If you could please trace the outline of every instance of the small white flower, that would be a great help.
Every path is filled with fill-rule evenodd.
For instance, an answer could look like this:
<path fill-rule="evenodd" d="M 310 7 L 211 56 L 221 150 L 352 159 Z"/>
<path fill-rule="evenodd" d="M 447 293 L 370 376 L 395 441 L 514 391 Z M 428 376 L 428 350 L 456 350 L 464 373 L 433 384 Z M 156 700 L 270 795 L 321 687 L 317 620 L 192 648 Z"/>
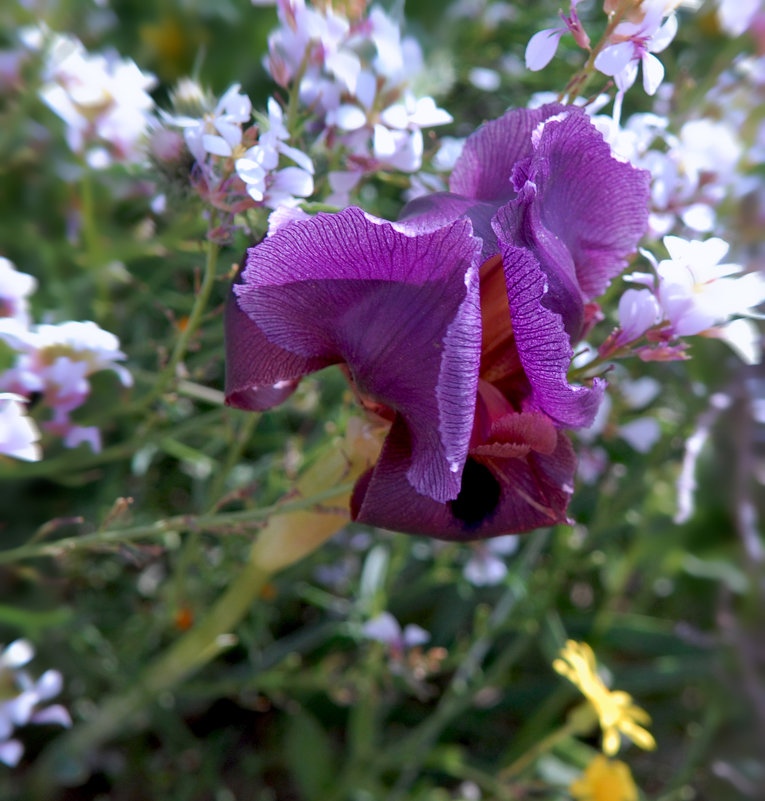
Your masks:
<path fill-rule="evenodd" d="M 478 67 L 471 69 L 468 75 L 468 79 L 471 84 L 478 89 L 488 92 L 493 92 L 499 89 L 501 82 L 501 76 L 496 70 Z"/>
<path fill-rule="evenodd" d="M 508 569 L 504 560 L 499 557 L 513 554 L 518 548 L 520 540 L 516 535 L 505 535 L 475 544 L 472 548 L 472 553 L 470 558 L 463 568 L 463 577 L 475 587 L 486 586 L 492 586 L 500 583 L 506 576 Z"/>
<path fill-rule="evenodd" d="M 153 102 L 148 92 L 156 83 L 155 77 L 140 70 L 132 60 L 120 58 L 116 53 L 100 54 L 89 54 L 80 41 L 72 36 L 53 35 L 46 60 L 46 82 L 39 92 L 43 100 L 67 125 L 67 143 L 78 154 L 95 147 L 96 156 L 91 160 L 94 166 L 106 166 L 113 161 L 134 161 L 141 157 L 140 142 L 146 130 Z"/>
<path fill-rule="evenodd" d="M 640 453 L 648 453 L 661 438 L 661 429 L 658 421 L 652 417 L 641 417 L 619 426 L 617 430 L 619 436 L 627 442 L 632 448 Z"/>
<path fill-rule="evenodd" d="M 27 640 L 16 640 L 6 647 L 0 654 L 0 760 L 13 768 L 18 763 L 23 753 L 23 746 L 19 740 L 10 738 L 15 729 L 31 723 L 60 725 L 67 727 L 71 725 L 71 717 L 63 705 L 41 706 L 47 701 L 59 694 L 63 686 L 63 679 L 59 671 L 47 670 L 39 679 L 35 680 L 21 668 L 34 658 L 34 649 Z"/>
<path fill-rule="evenodd" d="M 240 83 L 231 85 L 217 103 L 214 110 L 207 112 L 200 118 L 163 114 L 166 121 L 183 128 L 185 140 L 190 152 L 199 163 L 205 162 L 208 154 L 226 158 L 232 156 L 241 144 L 243 135 L 242 126 L 250 121 L 252 110 L 251 102 L 248 96 L 240 92 Z M 201 90 L 197 87 L 199 98 L 205 97 Z M 189 81 L 183 87 L 194 87 Z"/>
<path fill-rule="evenodd" d="M 102 329 L 96 323 L 70 321 L 55 325 L 46 324 L 27 329 L 20 326 L 12 320 L 0 320 L 0 338 L 18 352 L 14 366 L 0 373 L 0 391 L 8 391 L 27 396 L 34 392 L 41 392 L 45 403 L 53 413 L 52 418 L 42 423 L 42 428 L 63 437 L 66 447 L 73 447 L 81 442 L 88 442 L 96 450 L 101 447 L 97 429 L 76 427 L 69 419 L 69 414 L 84 403 L 90 393 L 89 376 L 104 369 L 115 372 L 124 386 L 132 385 L 132 377 L 126 368 L 116 362 L 125 358 L 116 336 Z"/>
<path fill-rule="evenodd" d="M 266 207 L 275 208 L 281 205 L 294 206 L 300 204 L 300 198 L 309 197 L 313 192 L 313 163 L 309 156 L 300 150 L 287 144 L 289 132 L 284 124 L 282 109 L 273 97 L 268 100 L 268 123 L 260 135 L 257 144 L 247 150 L 235 163 L 235 168 L 238 175 L 246 185 L 248 194 L 257 202 L 262 202 Z M 277 171 L 281 155 L 287 158 L 299 166 L 289 166 Z"/>
<path fill-rule="evenodd" d="M 37 461 L 43 458 L 39 444 L 40 433 L 35 423 L 26 414 L 26 409 L 23 397 L 9 393 L 0 393 L 0 453 L 9 456 L 27 461 Z"/>
<path fill-rule="evenodd" d="M 662 19 L 666 14 L 664 0 L 644 0 L 641 6 L 644 16 L 641 22 L 621 22 L 614 29 L 613 38 L 616 42 L 604 48 L 596 57 L 594 63 L 595 68 L 604 74 L 612 77 L 621 95 L 631 87 L 637 76 L 638 64 L 642 65 L 644 89 L 649 96 L 654 94 L 664 78 L 664 67 L 654 53 L 663 51 L 671 42 L 677 31 L 677 17 L 672 13 L 662 25 Z"/>
<path fill-rule="evenodd" d="M 665 316 L 671 323 L 673 332 L 679 337 L 696 334 L 736 314 L 743 313 L 765 301 L 765 279 L 753 273 L 736 278 L 730 277 L 742 271 L 741 265 L 718 263 L 728 253 L 729 245 L 716 236 L 705 241 L 688 241 L 671 235 L 663 239 L 671 258 L 662 261 L 655 267 L 659 278 L 658 297 Z"/>
<path fill-rule="evenodd" d="M 571 0 L 570 11 L 570 17 L 560 15 L 564 24 L 560 27 L 542 30 L 535 34 L 528 43 L 525 53 L 526 68 L 532 71 L 538 71 L 544 68 L 553 58 L 557 50 L 562 35 L 568 32 L 572 33 L 578 45 L 585 49 L 589 48 L 589 38 L 582 26 L 576 11 L 576 7 L 582 0 Z"/>
<path fill-rule="evenodd" d="M 618 310 L 621 333 L 618 337 L 618 343 L 622 345 L 636 340 L 650 328 L 659 322 L 661 318 L 661 311 L 658 301 L 652 292 L 647 289 L 627 289 L 620 298 Z"/>
<path fill-rule="evenodd" d="M 384 611 L 372 619 L 366 622 L 362 627 L 363 634 L 368 638 L 382 643 L 390 647 L 392 651 L 400 654 L 407 648 L 423 644 L 430 639 L 430 635 L 421 627 L 415 624 L 408 624 L 402 629 L 395 617 L 390 612 Z"/>
<path fill-rule="evenodd" d="M 717 0 L 718 7 L 717 14 L 721 26 L 726 33 L 733 37 L 740 36 L 748 29 L 758 10 L 762 10 L 762 0 Z"/>
<path fill-rule="evenodd" d="M 27 298 L 32 295 L 37 287 L 37 280 L 30 275 L 18 271 L 12 263 L 6 258 L 0 256 L 0 318 L 12 318 L 25 325 L 29 325 L 29 307 Z"/>

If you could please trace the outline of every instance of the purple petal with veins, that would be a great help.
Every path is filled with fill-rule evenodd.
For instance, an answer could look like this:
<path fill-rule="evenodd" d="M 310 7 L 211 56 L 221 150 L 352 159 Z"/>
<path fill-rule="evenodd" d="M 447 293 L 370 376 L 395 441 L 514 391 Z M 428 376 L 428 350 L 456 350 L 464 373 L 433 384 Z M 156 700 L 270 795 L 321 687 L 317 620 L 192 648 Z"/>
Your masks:
<path fill-rule="evenodd" d="M 241 283 L 234 287 L 239 309 L 232 312 L 227 351 L 234 356 L 226 395 L 235 402 L 241 399 L 252 408 L 263 408 L 287 395 L 302 375 L 332 364 L 345 362 L 359 391 L 399 414 L 410 434 L 412 457 L 406 476 L 416 490 L 442 503 L 457 496 L 472 426 L 481 342 L 477 271 L 480 242 L 472 237 L 470 222 L 463 221 L 414 237 L 396 229 L 392 224 L 366 216 L 359 208 L 349 208 L 339 213 L 291 223 L 249 251 Z M 244 314 L 248 325 L 238 325 Z"/>

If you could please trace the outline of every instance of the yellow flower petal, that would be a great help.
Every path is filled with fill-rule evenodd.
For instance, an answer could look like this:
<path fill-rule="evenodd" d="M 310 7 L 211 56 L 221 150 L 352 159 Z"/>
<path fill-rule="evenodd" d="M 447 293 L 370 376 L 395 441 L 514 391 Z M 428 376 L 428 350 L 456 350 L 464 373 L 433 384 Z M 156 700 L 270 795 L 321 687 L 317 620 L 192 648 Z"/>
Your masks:
<path fill-rule="evenodd" d="M 597 673 L 597 664 L 594 653 L 587 644 L 569 640 L 553 662 L 553 668 L 576 686 L 592 705 L 598 717 L 603 734 L 603 752 L 609 755 L 617 754 L 620 746 L 620 734 L 627 736 L 639 747 L 650 750 L 656 747 L 655 740 L 648 731 L 639 724 L 650 724 L 651 718 L 647 712 L 635 704 L 630 694 L 623 691 L 610 691 Z"/>
<path fill-rule="evenodd" d="M 584 774 L 570 785 L 569 790 L 572 796 L 579 801 L 637 801 L 638 797 L 637 789 L 628 766 L 623 762 L 616 760 L 610 760 L 598 754 L 593 759 L 585 770 Z"/>

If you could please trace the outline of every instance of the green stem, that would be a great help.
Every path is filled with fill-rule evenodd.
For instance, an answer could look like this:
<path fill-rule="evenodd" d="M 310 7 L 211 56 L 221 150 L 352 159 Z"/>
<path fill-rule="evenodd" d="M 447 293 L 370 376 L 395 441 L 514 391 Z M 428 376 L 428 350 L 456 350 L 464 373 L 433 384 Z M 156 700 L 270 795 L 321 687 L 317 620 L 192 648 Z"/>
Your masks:
<path fill-rule="evenodd" d="M 113 529 L 80 536 L 63 538 L 52 542 L 21 546 L 0 552 L 0 564 L 47 556 L 56 557 L 73 550 L 90 546 L 97 547 L 164 535 L 171 531 L 178 532 L 191 530 L 212 531 L 257 523 L 270 517 L 308 509 L 349 492 L 356 482 L 347 482 L 288 503 L 280 503 L 260 508 L 235 512 L 200 515 L 180 515 L 140 526 Z"/>
<path fill-rule="evenodd" d="M 186 324 L 177 339 L 169 361 L 160 374 L 153 390 L 146 395 L 141 402 L 141 409 L 149 406 L 162 395 L 169 385 L 175 380 L 177 368 L 185 356 L 189 344 L 200 325 L 208 303 L 216 277 L 217 258 L 220 248 L 218 244 L 208 240 L 206 244 L 207 252 L 203 279 Z"/>
<path fill-rule="evenodd" d="M 508 781 L 519 776 L 541 756 L 549 751 L 561 742 L 570 737 L 581 733 L 582 729 L 580 721 L 575 718 L 570 718 L 564 725 L 536 743 L 507 767 L 500 772 L 497 778 L 503 781 Z"/>
<path fill-rule="evenodd" d="M 159 694 L 172 688 L 183 679 L 197 670 L 235 642 L 228 634 L 244 616 L 258 596 L 269 574 L 250 559 L 242 571 L 209 611 L 199 624 L 179 639 L 150 665 L 127 692 L 113 696 L 105 701 L 94 719 L 58 739 L 50 751 L 37 762 L 34 783 L 34 798 L 49 798 L 52 787 L 62 776 L 78 776 L 86 770 L 83 763 L 96 747 L 124 729 L 139 710 Z"/>
<path fill-rule="evenodd" d="M 233 434 L 231 443 L 224 463 L 217 472 L 207 495 L 211 508 L 219 503 L 225 487 L 226 481 L 234 468 L 239 462 L 245 449 L 248 445 L 254 430 L 260 420 L 260 415 L 254 414 L 249 414 L 242 421 L 241 425 Z"/>
<path fill-rule="evenodd" d="M 575 74 L 559 97 L 559 102 L 568 94 L 568 102 L 572 103 L 582 93 L 594 74 L 594 62 L 596 58 L 609 42 L 611 35 L 628 10 L 635 5 L 633 0 L 623 0 L 610 17 L 606 30 L 596 46 L 591 50 L 587 61 L 580 71 Z"/>
<path fill-rule="evenodd" d="M 94 189 L 92 174 L 88 165 L 83 161 L 81 165 L 82 173 L 80 185 L 81 213 L 82 230 L 88 270 L 93 271 L 96 293 L 94 308 L 96 320 L 103 321 L 109 314 L 109 300 L 108 279 L 102 245 L 96 221 Z"/>
<path fill-rule="evenodd" d="M 306 50 L 298 70 L 293 79 L 288 104 L 286 126 L 291 138 L 295 133 L 295 127 L 297 118 L 299 99 L 299 89 L 308 64 L 309 52 Z"/>

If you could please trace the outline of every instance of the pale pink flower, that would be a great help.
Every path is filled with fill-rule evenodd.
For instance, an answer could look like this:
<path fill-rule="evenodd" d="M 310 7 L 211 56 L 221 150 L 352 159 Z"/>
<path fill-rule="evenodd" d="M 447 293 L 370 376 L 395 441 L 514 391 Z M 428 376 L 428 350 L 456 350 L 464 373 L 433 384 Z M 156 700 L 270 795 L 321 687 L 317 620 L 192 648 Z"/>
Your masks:
<path fill-rule="evenodd" d="M 654 94 L 664 78 L 664 67 L 654 53 L 663 51 L 671 42 L 677 31 L 677 18 L 672 12 L 662 24 L 666 5 L 664 0 L 644 0 L 640 8 L 644 13 L 643 19 L 638 22 L 625 21 L 618 24 L 614 31 L 612 39 L 613 43 L 604 48 L 595 58 L 594 65 L 600 72 L 613 77 L 620 94 L 624 94 L 632 85 L 637 77 L 638 65 L 642 65 L 644 90 L 650 95 Z"/>
<path fill-rule="evenodd" d="M 53 35 L 46 58 L 46 81 L 39 93 L 42 99 L 67 125 L 66 139 L 73 152 L 84 155 L 95 169 L 106 166 L 113 161 L 137 161 L 143 154 L 140 145 L 148 124 L 153 101 L 148 92 L 156 83 L 155 77 L 140 70 L 132 60 L 120 58 L 116 53 L 90 54 L 79 40 L 72 36 Z"/>
<path fill-rule="evenodd" d="M 37 280 L 32 276 L 18 271 L 10 260 L 0 256 L 0 318 L 11 318 L 24 325 L 28 325 L 30 321 L 28 297 L 33 294 L 37 286 Z"/>
<path fill-rule="evenodd" d="M 0 454 L 27 461 L 37 461 L 43 457 L 39 445 L 40 433 L 35 423 L 27 416 L 25 398 L 11 393 L 0 393 Z"/>
<path fill-rule="evenodd" d="M 540 31 L 533 36 L 528 43 L 525 53 L 525 59 L 526 67 L 532 71 L 538 71 L 544 68 L 553 58 L 557 50 L 561 36 L 568 32 L 572 33 L 577 44 L 584 49 L 590 49 L 590 40 L 579 19 L 576 8 L 581 0 L 571 0 L 570 13 L 567 18 L 561 11 L 560 16 L 563 21 L 563 26 Z"/>

